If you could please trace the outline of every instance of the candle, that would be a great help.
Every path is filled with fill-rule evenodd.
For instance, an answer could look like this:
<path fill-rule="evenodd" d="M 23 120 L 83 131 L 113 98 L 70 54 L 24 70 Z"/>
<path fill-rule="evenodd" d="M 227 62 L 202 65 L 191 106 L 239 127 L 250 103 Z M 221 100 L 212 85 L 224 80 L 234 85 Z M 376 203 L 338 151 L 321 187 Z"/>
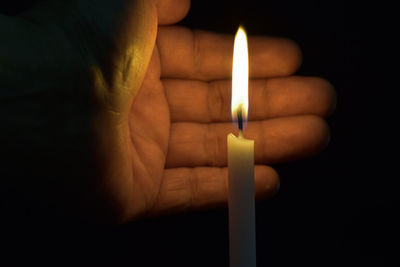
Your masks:
<path fill-rule="evenodd" d="M 243 123 L 246 122 L 248 110 L 248 54 L 246 33 L 242 27 L 239 27 L 235 37 L 234 48 L 232 78 L 232 96 L 231 109 L 233 122 L 237 122 L 239 131 L 238 137 L 231 133 L 227 135 L 228 151 L 228 173 L 229 197 L 228 201 L 229 211 L 230 267 L 256 267 L 255 226 L 254 165 L 254 141 L 245 139 L 243 135 Z"/>

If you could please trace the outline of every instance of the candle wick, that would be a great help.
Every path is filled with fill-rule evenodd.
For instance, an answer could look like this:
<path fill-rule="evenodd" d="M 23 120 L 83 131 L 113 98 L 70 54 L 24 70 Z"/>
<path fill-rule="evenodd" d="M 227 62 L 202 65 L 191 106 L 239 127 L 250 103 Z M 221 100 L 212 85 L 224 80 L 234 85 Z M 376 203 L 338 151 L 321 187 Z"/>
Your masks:
<path fill-rule="evenodd" d="M 240 107 L 237 112 L 238 125 L 239 131 L 240 132 L 244 131 L 243 130 L 243 120 L 242 111 L 242 107 Z"/>

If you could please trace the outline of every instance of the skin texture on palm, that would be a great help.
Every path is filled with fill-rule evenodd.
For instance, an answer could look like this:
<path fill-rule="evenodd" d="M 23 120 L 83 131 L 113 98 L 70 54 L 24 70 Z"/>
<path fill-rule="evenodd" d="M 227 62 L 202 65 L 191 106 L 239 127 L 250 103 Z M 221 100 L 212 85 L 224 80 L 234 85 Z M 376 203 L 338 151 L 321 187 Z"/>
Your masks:
<path fill-rule="evenodd" d="M 1 134 L 10 141 L 5 152 L 22 151 L 26 156 L 17 155 L 13 160 L 28 164 L 22 173 L 11 171 L 15 177 L 22 177 L 28 172 L 44 178 L 30 183 L 31 187 L 20 181 L 12 183 L 17 193 L 33 191 L 32 198 L 39 192 L 44 202 L 55 201 L 59 213 L 103 222 L 122 222 L 140 217 L 223 205 L 227 199 L 226 134 L 233 131 L 229 115 L 233 36 L 216 34 L 167 25 L 179 21 L 188 11 L 190 2 L 186 0 L 171 0 L 147 1 L 110 1 L 79 1 L 79 13 L 54 3 L 33 10 L 24 15 L 23 27 L 36 28 L 36 32 L 29 31 L 29 40 L 38 35 L 44 37 L 40 47 L 50 40 L 51 45 L 34 58 L 38 53 L 22 43 L 13 46 L 13 38 L 0 46 L 2 53 L 6 47 L 9 60 L 0 52 L 0 64 L 2 99 L 8 108 L 20 114 L 14 121 L 1 119 L 10 131 Z M 286 77 L 296 71 L 301 61 L 300 51 L 294 43 L 285 39 L 261 37 L 250 37 L 250 119 L 245 135 L 256 142 L 255 161 L 256 196 L 263 199 L 276 192 L 279 179 L 276 173 L 268 164 L 298 159 L 316 153 L 326 145 L 329 131 L 323 119 L 332 111 L 335 99 L 334 92 L 329 83 L 318 78 Z M 17 72 L 35 81 L 44 81 L 47 87 L 38 82 L 31 86 L 20 84 L 9 78 Z M 16 34 L 22 28 L 6 30 L 19 22 L 1 20 L 1 33 Z M 15 54 L 21 57 L 21 63 L 13 68 L 3 62 L 13 63 Z M 42 68 L 30 75 L 28 64 L 39 64 Z M 35 97 L 24 99 L 22 91 L 28 88 Z M 44 122 L 41 128 L 27 124 L 40 119 Z M 27 132 L 38 137 L 33 140 L 15 132 Z M 25 138 L 26 147 L 16 149 L 16 144 Z M 10 85 L 20 90 L 7 94 Z M 40 94 L 46 88 L 55 94 Z M 19 98 L 17 102 L 10 103 L 10 97 Z M 30 165 L 28 163 L 34 155 L 38 156 Z M 27 117 L 27 110 L 31 110 L 32 117 Z M 55 117 L 49 121 L 48 114 Z"/>

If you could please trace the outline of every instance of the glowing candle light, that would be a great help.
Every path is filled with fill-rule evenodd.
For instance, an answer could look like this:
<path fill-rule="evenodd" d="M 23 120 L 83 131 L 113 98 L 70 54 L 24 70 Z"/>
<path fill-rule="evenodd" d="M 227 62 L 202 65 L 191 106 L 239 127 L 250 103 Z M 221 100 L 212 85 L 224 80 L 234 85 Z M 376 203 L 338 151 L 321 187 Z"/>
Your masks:
<path fill-rule="evenodd" d="M 235 39 L 233 60 L 232 83 L 232 98 L 231 109 L 233 122 L 237 122 L 239 130 L 239 135 L 237 138 L 233 133 L 227 135 L 228 149 L 229 196 L 229 228 L 230 250 L 230 267 L 256 267 L 255 217 L 254 175 L 254 141 L 245 139 L 243 135 L 243 128 L 248 116 L 248 56 L 247 39 L 246 34 L 243 28 L 239 26 Z"/>

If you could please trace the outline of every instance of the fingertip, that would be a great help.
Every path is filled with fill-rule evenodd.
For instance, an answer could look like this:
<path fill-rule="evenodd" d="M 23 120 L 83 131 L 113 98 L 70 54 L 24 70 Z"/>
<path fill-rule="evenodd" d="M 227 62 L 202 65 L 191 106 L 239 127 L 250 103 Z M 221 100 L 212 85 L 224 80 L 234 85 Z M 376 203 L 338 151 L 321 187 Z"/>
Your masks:
<path fill-rule="evenodd" d="M 250 76 L 255 77 L 282 77 L 291 75 L 298 70 L 302 62 L 302 54 L 299 45 L 292 40 L 291 39 L 271 37 L 256 36 L 249 38 L 249 48 Z"/>
<path fill-rule="evenodd" d="M 159 24 L 163 25 L 172 24 L 176 23 L 183 19 L 187 14 L 190 8 L 190 0 L 157 0 L 158 20 Z"/>
<path fill-rule="evenodd" d="M 320 94 L 318 94 L 321 109 L 319 113 L 322 117 L 327 117 L 333 113 L 335 111 L 336 107 L 337 98 L 336 93 L 334 86 L 330 82 L 325 79 L 318 77 L 310 77 L 315 88 L 319 88 Z"/>
<path fill-rule="evenodd" d="M 304 133 L 308 136 L 308 140 L 309 148 L 309 155 L 306 156 L 312 156 L 317 154 L 321 151 L 325 149 L 328 145 L 330 141 L 330 130 L 329 126 L 325 120 L 318 116 L 311 116 L 313 115 L 305 117 L 309 118 L 304 122 L 306 126 L 304 129 Z"/>
<path fill-rule="evenodd" d="M 280 186 L 280 179 L 278 174 L 272 167 L 263 165 L 257 165 L 255 168 L 255 190 L 256 200 L 259 201 L 269 198 L 276 194 L 279 190 Z"/>
<path fill-rule="evenodd" d="M 283 65 L 282 70 L 282 72 L 286 75 L 291 75 L 297 71 L 300 67 L 302 64 L 303 59 L 302 54 L 302 52 L 300 46 L 294 41 L 290 39 L 286 38 L 283 39 L 283 40 L 281 49 L 285 50 L 284 52 L 290 60 L 289 63 Z"/>

